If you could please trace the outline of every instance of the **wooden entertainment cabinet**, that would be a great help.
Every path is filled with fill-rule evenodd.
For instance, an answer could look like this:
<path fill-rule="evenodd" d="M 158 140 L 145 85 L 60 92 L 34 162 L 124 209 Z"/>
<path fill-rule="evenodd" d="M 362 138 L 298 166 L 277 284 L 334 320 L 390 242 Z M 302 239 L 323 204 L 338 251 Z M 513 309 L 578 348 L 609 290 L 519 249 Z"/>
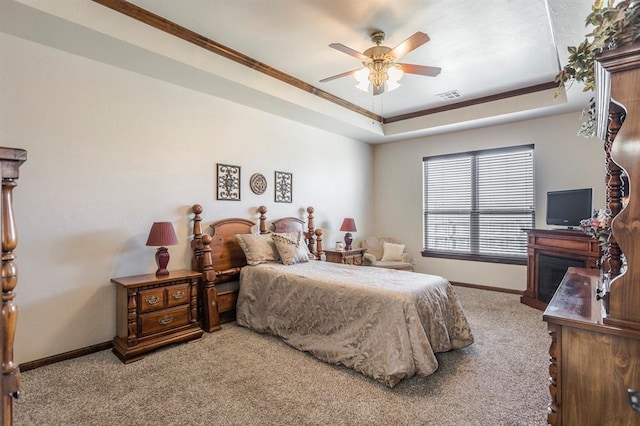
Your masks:
<path fill-rule="evenodd" d="M 528 229 L 528 236 L 527 288 L 521 297 L 521 302 L 537 309 L 545 309 L 559 285 L 564 275 L 569 267 L 596 268 L 601 255 L 598 241 L 592 238 L 581 231 L 558 229 Z"/>

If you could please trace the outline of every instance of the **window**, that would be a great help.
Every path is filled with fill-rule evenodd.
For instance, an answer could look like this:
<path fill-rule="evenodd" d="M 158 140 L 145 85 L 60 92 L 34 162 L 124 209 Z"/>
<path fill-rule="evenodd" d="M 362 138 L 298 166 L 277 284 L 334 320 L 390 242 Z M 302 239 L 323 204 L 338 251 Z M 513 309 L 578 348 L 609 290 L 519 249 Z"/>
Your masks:
<path fill-rule="evenodd" d="M 424 188 L 424 247 L 423 256 L 442 257 L 495 262 L 525 264 L 527 255 L 527 236 L 522 228 L 533 228 L 535 220 L 533 163 L 534 145 L 521 146 L 423 158 Z"/>

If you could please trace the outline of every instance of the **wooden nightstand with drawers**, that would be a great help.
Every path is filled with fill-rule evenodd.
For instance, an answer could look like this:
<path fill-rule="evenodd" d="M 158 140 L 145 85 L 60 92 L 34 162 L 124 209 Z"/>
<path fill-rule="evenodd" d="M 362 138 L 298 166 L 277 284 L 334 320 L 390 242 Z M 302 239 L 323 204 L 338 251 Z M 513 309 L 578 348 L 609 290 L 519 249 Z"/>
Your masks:
<path fill-rule="evenodd" d="M 366 249 L 359 248 L 361 249 L 355 248 L 357 249 L 345 250 L 325 250 L 326 261 L 329 262 L 346 264 L 355 265 L 363 265 L 364 261 L 364 254 L 366 251 Z"/>
<path fill-rule="evenodd" d="M 184 270 L 170 271 L 169 275 L 158 277 L 154 274 L 150 274 L 118 278 L 110 280 L 116 286 L 116 323 L 117 335 L 113 340 L 113 352 L 125 363 L 137 360 L 150 351 L 169 344 L 188 341 L 200 338 L 203 332 L 198 323 L 198 309 L 197 286 L 200 273 Z"/>

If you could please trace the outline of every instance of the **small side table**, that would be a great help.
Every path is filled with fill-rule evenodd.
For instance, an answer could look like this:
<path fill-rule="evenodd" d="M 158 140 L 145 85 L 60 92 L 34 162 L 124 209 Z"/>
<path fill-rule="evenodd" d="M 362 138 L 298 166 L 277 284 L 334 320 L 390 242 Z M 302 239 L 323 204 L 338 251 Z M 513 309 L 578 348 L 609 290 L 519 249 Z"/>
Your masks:
<path fill-rule="evenodd" d="M 363 265 L 364 261 L 364 254 L 366 251 L 366 249 L 360 248 L 339 251 L 335 250 L 325 250 L 326 261 L 329 262 L 346 264 L 355 265 Z"/>
<path fill-rule="evenodd" d="M 155 349 L 169 344 L 188 341 L 200 338 L 203 332 L 198 323 L 198 298 L 197 285 L 201 273 L 184 270 L 171 271 L 169 275 L 158 277 L 154 274 L 139 275 L 112 279 L 111 282 L 116 285 L 116 323 L 117 335 L 113 340 L 113 352 L 125 363 L 140 359 L 145 354 Z"/>

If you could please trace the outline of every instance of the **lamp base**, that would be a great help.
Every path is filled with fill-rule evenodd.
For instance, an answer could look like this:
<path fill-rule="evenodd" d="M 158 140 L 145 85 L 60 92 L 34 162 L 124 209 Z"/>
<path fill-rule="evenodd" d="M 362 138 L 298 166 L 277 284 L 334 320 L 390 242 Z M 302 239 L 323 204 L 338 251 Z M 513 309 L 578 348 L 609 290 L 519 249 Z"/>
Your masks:
<path fill-rule="evenodd" d="M 158 277 L 165 276 L 169 275 L 169 271 L 166 269 L 170 259 L 170 256 L 167 247 L 159 247 L 156 252 L 155 257 L 156 262 L 158 269 L 155 275 Z"/>
<path fill-rule="evenodd" d="M 353 239 L 352 238 L 352 234 L 349 232 L 348 231 L 345 235 L 344 239 L 345 243 L 345 250 L 347 250 L 347 251 L 352 249 L 352 243 Z"/>

